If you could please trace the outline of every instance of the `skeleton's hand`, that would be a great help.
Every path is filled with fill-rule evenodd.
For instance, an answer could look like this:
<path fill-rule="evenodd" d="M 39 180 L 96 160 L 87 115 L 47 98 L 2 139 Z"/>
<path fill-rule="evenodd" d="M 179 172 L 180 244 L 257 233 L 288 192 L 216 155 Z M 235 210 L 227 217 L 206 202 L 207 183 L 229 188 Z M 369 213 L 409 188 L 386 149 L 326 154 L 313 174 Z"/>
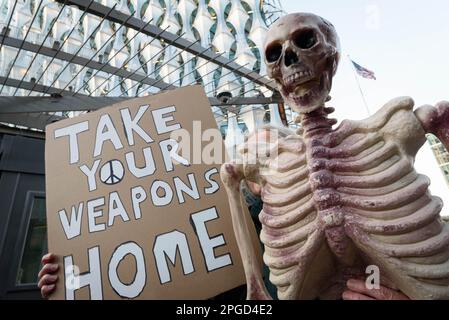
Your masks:
<path fill-rule="evenodd" d="M 420 121 L 426 133 L 431 133 L 437 136 L 445 146 L 449 150 L 449 102 L 444 101 L 439 103 L 435 107 L 429 106 L 423 106 L 419 108 L 415 111 L 415 114 Z"/>
<path fill-rule="evenodd" d="M 409 298 L 402 293 L 398 291 L 392 289 L 381 285 L 379 289 L 368 289 L 366 286 L 365 281 L 357 279 L 351 279 L 347 281 L 347 287 L 342 296 L 343 300 L 409 300 Z"/>

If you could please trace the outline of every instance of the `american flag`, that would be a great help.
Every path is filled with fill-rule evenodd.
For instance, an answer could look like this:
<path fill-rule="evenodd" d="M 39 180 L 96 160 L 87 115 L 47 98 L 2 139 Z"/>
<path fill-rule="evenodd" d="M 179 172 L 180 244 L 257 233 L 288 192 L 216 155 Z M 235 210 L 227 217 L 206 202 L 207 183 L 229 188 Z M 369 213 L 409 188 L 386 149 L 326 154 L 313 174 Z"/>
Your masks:
<path fill-rule="evenodd" d="M 376 78 L 374 72 L 367 69 L 361 66 L 352 60 L 351 61 L 354 66 L 356 70 L 357 74 L 364 78 L 376 80 Z"/>

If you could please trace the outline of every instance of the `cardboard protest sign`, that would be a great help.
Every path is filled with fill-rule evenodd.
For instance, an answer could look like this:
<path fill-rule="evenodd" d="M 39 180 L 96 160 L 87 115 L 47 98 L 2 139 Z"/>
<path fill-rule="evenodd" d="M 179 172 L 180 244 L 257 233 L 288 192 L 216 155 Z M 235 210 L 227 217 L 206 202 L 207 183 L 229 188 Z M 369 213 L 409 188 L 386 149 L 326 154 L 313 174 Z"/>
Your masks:
<path fill-rule="evenodd" d="M 46 185 L 49 252 L 56 253 L 60 267 L 57 289 L 52 299 L 112 299 L 129 298 L 152 299 L 202 299 L 214 296 L 244 283 L 244 273 L 233 232 L 226 193 L 219 177 L 220 163 L 204 163 L 196 151 L 192 155 L 197 161 L 181 156 L 177 140 L 173 139 L 173 133 L 183 130 L 191 135 L 191 143 L 203 146 L 208 141 L 202 141 L 201 132 L 217 127 L 202 87 L 192 86 L 152 96 L 139 98 L 49 125 L 46 131 Z M 220 136 L 220 152 L 224 150 Z"/>

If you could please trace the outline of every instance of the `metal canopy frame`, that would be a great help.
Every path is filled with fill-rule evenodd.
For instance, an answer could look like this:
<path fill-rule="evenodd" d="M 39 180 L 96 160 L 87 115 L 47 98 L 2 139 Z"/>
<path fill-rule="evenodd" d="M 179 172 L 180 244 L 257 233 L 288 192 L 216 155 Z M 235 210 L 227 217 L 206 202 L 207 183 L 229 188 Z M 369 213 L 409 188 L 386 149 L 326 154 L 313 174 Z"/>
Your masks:
<path fill-rule="evenodd" d="M 260 78 L 259 74 L 245 68 L 235 62 L 231 62 L 227 59 L 210 50 L 204 51 L 205 49 L 200 45 L 183 38 L 179 38 L 177 35 L 161 29 L 154 25 L 149 25 L 145 26 L 146 23 L 142 20 L 128 15 L 119 11 L 115 10 L 110 11 L 110 8 L 99 3 L 95 2 L 89 5 L 90 1 L 88 0 L 68 0 L 67 5 L 76 5 L 82 10 L 97 16 L 102 17 L 107 15 L 108 20 L 116 23 L 123 24 L 127 27 L 137 30 L 149 36 L 154 37 L 158 36 L 171 45 L 202 58 L 229 70 L 240 76 L 251 80 L 260 85 L 265 86 L 272 90 L 277 90 L 276 89 L 271 80 Z M 67 0 L 56 0 L 58 2 L 63 3 Z"/>
<path fill-rule="evenodd" d="M 137 31 L 135 36 L 128 40 L 113 57 L 123 50 L 138 34 L 146 35 L 150 40 L 147 45 L 156 39 L 161 40 L 164 44 L 161 52 L 172 46 L 177 49 L 177 54 L 171 59 L 178 58 L 184 51 L 194 56 L 177 68 L 181 68 L 187 63 L 195 58 L 205 59 L 205 64 L 210 63 L 223 70 L 222 76 L 233 73 L 240 81 L 239 96 L 228 99 L 221 99 L 215 96 L 220 87 L 216 87 L 207 93 L 211 105 L 219 107 L 223 110 L 234 110 L 246 105 L 264 105 L 282 102 L 272 80 L 229 59 L 223 57 L 223 53 L 217 53 L 211 48 L 204 48 L 197 41 L 193 42 L 183 37 L 184 34 L 174 34 L 158 27 L 150 21 L 145 21 L 117 10 L 113 7 L 108 7 L 92 0 L 52 0 L 62 5 L 58 14 L 41 43 L 32 43 L 27 37 L 44 0 L 39 0 L 31 21 L 27 27 L 26 35 L 21 39 L 10 36 L 10 23 L 18 1 L 15 2 L 6 24 L 0 32 L 0 53 L 3 46 L 18 49 L 7 75 L 0 76 L 0 122 L 43 130 L 46 124 L 65 118 L 65 112 L 95 110 L 105 106 L 138 97 L 139 91 L 132 97 L 128 96 L 130 90 L 137 86 L 151 88 L 154 92 L 176 89 L 177 85 L 164 80 L 168 75 L 158 77 L 155 75 L 168 61 L 159 66 L 148 75 L 143 69 L 143 63 L 138 69 L 130 70 L 125 67 L 117 67 L 110 64 L 112 57 L 106 62 L 97 55 L 103 47 L 113 42 L 114 35 L 122 28 L 130 28 Z M 55 39 L 51 47 L 47 45 L 50 31 L 67 5 L 75 7 L 82 11 L 81 21 L 84 16 L 91 15 L 101 19 L 97 26 L 81 45 L 75 53 L 65 52 L 63 48 L 65 43 L 79 23 L 75 23 L 64 40 Z M 121 79 L 114 89 L 128 79 L 134 82 L 126 91 L 127 95 L 113 96 L 109 94 L 97 96 L 97 92 L 104 82 L 87 94 L 80 92 L 93 77 L 99 73 L 106 74 L 106 80 L 115 75 Z M 119 25 L 106 42 L 89 58 L 79 54 L 86 44 L 106 21 L 112 22 Z M 33 58 L 21 79 L 11 78 L 10 74 L 21 52 L 33 52 Z M 39 55 L 50 58 L 50 62 L 37 79 L 25 80 L 36 59 Z M 43 85 L 41 79 L 49 67 L 55 61 L 62 62 L 63 68 L 56 76 L 50 85 Z M 55 86 L 57 80 L 69 65 L 75 65 L 81 68 L 65 86 Z M 93 72 L 85 83 L 75 91 L 69 84 L 74 83 L 83 68 Z M 252 96 L 246 94 L 254 89 L 247 90 L 246 85 L 251 83 L 257 85 L 260 94 Z M 5 87 L 15 88 L 12 96 L 1 95 Z M 124 66 L 145 48 L 139 48 L 133 57 L 128 57 L 123 64 Z M 29 96 L 22 96 L 17 94 L 20 89 L 26 90 Z M 162 52 L 153 55 L 145 64 L 152 60 Z M 190 85 L 200 84 L 197 78 Z"/>
<path fill-rule="evenodd" d="M 45 112 L 89 111 L 98 109 L 110 105 L 133 99 L 128 97 L 115 97 L 109 96 L 91 97 L 87 95 L 78 94 L 74 96 L 70 95 L 65 95 L 61 96 L 57 94 L 53 96 L 37 97 L 7 96 L 0 96 L 0 114 L 22 113 Z M 209 102 L 211 106 L 224 107 L 228 107 L 238 105 L 248 105 L 271 104 L 279 102 L 275 97 L 236 97 L 224 102 L 214 97 L 209 97 Z M 30 82 L 22 82 L 19 88 L 27 89 L 34 85 Z M 47 87 L 40 85 L 36 85 L 34 90 L 40 92 L 44 92 Z M 17 84 L 18 80 L 14 80 L 8 79 L 7 84 Z M 0 83 L 4 78 L 0 77 Z M 52 88 L 50 92 L 56 89 Z"/>
<path fill-rule="evenodd" d="M 4 41 L 3 44 L 14 48 L 22 48 L 22 50 L 40 54 L 49 57 L 82 66 L 83 67 L 119 76 L 123 78 L 129 79 L 161 89 L 173 89 L 177 87 L 166 83 L 162 81 L 147 77 L 141 74 L 133 73 L 122 68 L 117 68 L 113 66 L 72 54 L 64 51 L 58 48 L 52 48 L 42 45 L 38 45 L 18 39 L 5 36 L 0 36 L 0 41 Z M 5 82 L 0 82 L 1 85 Z"/>

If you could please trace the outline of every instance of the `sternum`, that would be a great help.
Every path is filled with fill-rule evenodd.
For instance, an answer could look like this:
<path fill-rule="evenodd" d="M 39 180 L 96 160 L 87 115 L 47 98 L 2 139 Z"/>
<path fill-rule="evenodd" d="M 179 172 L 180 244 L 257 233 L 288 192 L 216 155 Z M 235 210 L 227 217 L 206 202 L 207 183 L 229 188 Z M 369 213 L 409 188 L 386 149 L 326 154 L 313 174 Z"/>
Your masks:
<path fill-rule="evenodd" d="M 318 222 L 319 226 L 324 232 L 329 246 L 333 253 L 338 257 L 343 258 L 346 250 L 350 242 L 345 233 L 343 224 L 344 220 L 344 214 L 341 205 L 340 195 L 337 191 L 334 178 L 334 174 L 330 169 L 329 163 L 331 160 L 328 155 L 327 148 L 323 146 L 322 141 L 332 130 L 332 125 L 334 121 L 328 118 L 325 109 L 322 108 L 311 113 L 301 116 L 301 124 L 303 131 L 303 135 L 306 146 L 306 152 L 309 174 L 309 181 L 313 196 L 314 203 L 318 214 Z"/>

